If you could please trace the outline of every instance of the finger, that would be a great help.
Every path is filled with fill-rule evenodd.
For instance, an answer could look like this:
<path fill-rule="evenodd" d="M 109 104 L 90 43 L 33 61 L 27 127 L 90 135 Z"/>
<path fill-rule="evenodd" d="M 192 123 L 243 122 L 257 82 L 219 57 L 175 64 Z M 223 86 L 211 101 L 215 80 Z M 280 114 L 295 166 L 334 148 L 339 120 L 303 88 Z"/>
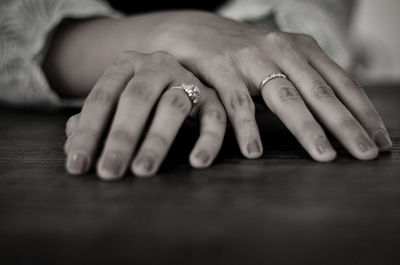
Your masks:
<path fill-rule="evenodd" d="M 259 90 L 268 108 L 275 113 L 301 144 L 314 160 L 321 161 L 331 161 L 336 157 L 336 153 L 329 142 L 324 132 L 307 107 L 298 91 L 288 79 L 277 78 L 269 81 L 260 89 L 260 82 L 268 75 L 274 73 L 279 73 L 282 71 L 271 63 L 266 63 L 271 60 L 260 56 L 257 58 L 253 58 L 251 65 L 247 65 L 241 72 L 245 75 L 248 83 L 255 89 Z"/>
<path fill-rule="evenodd" d="M 65 154 L 68 155 L 70 147 L 71 140 L 72 136 L 78 125 L 79 121 L 80 113 L 79 113 L 70 117 L 67 122 L 66 127 L 66 131 L 67 139 L 65 143 L 64 144 L 63 149 Z"/>
<path fill-rule="evenodd" d="M 133 52 L 124 52 L 112 65 L 107 68 L 105 72 L 97 82 L 87 98 L 82 109 L 78 126 L 71 141 L 71 146 L 67 157 L 66 168 L 70 174 L 83 174 L 87 172 L 93 162 L 97 147 L 118 99 L 121 92 L 128 82 L 132 77 L 134 73 L 134 57 L 138 55 Z"/>
<path fill-rule="evenodd" d="M 225 109 L 232 126 L 242 154 L 246 157 L 250 159 L 258 158 L 262 155 L 263 149 L 259 132 L 255 117 L 255 106 L 251 98 L 247 87 L 235 71 L 230 69 L 223 65 L 218 65 L 218 69 L 214 72 L 221 73 L 220 75 L 211 75 L 207 77 L 203 76 L 204 79 L 216 89 Z M 211 72 L 207 68 L 205 72 Z"/>
<path fill-rule="evenodd" d="M 178 131 L 191 109 L 192 105 L 190 100 L 184 91 L 177 89 L 169 89 L 162 95 L 149 130 L 132 164 L 132 172 L 139 177 L 147 177 L 152 175 L 157 171 L 165 157 Z"/>
<path fill-rule="evenodd" d="M 333 160 L 336 156 L 336 152 L 332 147 L 322 128 L 317 122 L 305 104 L 300 94 L 289 80 L 281 78 L 276 78 L 267 82 L 261 89 L 262 96 L 266 104 L 279 118 L 292 133 L 314 160 L 323 162 Z M 278 69 L 271 72 L 280 72 Z"/>
<path fill-rule="evenodd" d="M 312 111 L 346 148 L 354 157 L 363 160 L 372 159 L 376 157 L 378 153 L 378 149 L 362 126 L 351 113 L 340 101 L 336 96 L 331 87 L 327 85 L 323 78 L 304 60 L 300 59 L 298 55 L 296 56 L 288 54 L 291 59 L 290 63 L 278 65 L 289 77 L 296 87 Z"/>
<path fill-rule="evenodd" d="M 154 73 L 155 70 L 149 71 L 145 68 L 136 72 L 135 76 L 128 84 L 125 90 L 121 95 L 111 128 L 106 140 L 105 145 L 97 165 L 97 175 L 104 180 L 115 180 L 121 178 L 128 168 L 138 141 L 144 129 L 147 120 L 155 103 L 158 99 L 161 93 L 170 82 L 169 76 L 162 73 Z"/>
<path fill-rule="evenodd" d="M 363 126 L 374 141 L 381 151 L 390 150 L 392 143 L 386 128 L 379 114 L 360 85 L 349 77 L 345 71 L 328 57 L 322 50 L 317 49 L 317 52 L 310 54 L 310 62 L 324 78 L 333 88 L 336 94 L 339 98 L 358 120 Z"/>
<path fill-rule="evenodd" d="M 207 93 L 207 100 L 204 100 L 204 104 L 200 108 L 199 112 L 200 122 L 200 135 L 189 157 L 190 164 L 196 168 L 201 168 L 208 167 L 213 162 L 221 148 L 226 130 L 226 114 L 214 90 L 204 88 L 203 93 Z"/>
<path fill-rule="evenodd" d="M 74 115 L 69 118 L 66 124 L 66 136 L 69 137 L 71 136 L 76 129 L 78 125 L 79 121 L 80 113 Z"/>

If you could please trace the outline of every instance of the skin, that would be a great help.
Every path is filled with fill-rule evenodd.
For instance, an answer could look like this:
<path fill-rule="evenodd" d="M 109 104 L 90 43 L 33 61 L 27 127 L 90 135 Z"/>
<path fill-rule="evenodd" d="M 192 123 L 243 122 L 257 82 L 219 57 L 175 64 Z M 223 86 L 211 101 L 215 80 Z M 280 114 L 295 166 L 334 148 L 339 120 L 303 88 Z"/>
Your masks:
<path fill-rule="evenodd" d="M 66 167 L 71 174 L 79 174 L 86 173 L 97 158 L 96 154 L 100 152 L 97 163 L 97 175 L 104 180 L 115 180 L 121 178 L 129 167 L 136 176 L 141 177 L 151 176 L 157 171 L 165 157 L 174 139 L 186 117 L 191 116 L 198 119 L 200 123 L 200 135 L 190 155 L 190 162 L 193 167 L 200 168 L 209 166 L 218 154 L 224 137 L 226 125 L 226 117 L 225 112 L 214 90 L 205 86 L 191 73 L 182 67 L 174 57 L 164 52 L 159 52 L 152 54 L 143 54 L 132 51 L 127 51 L 120 54 L 114 62 L 109 66 L 90 92 L 80 113 L 71 117 L 67 123 L 66 131 L 68 139 L 65 145 L 65 152 L 68 156 Z M 195 84 L 200 90 L 200 101 L 194 105 L 184 91 L 173 87 L 183 84 Z M 156 105 L 155 112 L 143 141 L 139 145 L 139 141 L 152 108 Z M 103 149 L 98 150 L 103 135 L 107 135 Z M 107 124 L 111 119 L 111 124 L 109 130 Z"/>
<path fill-rule="evenodd" d="M 268 108 L 278 116 L 315 161 L 332 161 L 337 154 L 330 144 L 322 127 L 330 131 L 355 158 L 362 160 L 376 159 L 379 150 L 388 150 L 392 147 L 390 137 L 381 118 L 363 90 L 349 75 L 329 58 L 325 54 L 312 37 L 300 34 L 294 34 L 257 28 L 208 13 L 185 11 L 156 13 L 130 17 L 121 20 L 99 19 L 69 23 L 59 30 L 56 36 L 44 66 L 51 83 L 63 85 L 54 86 L 60 95 L 67 97 L 85 97 L 98 79 L 109 79 L 102 72 L 122 50 L 134 50 L 145 53 L 151 53 L 161 50 L 167 52 L 178 60 L 180 64 L 211 88 L 215 89 L 234 130 L 242 153 L 246 158 L 256 158 L 262 155 L 262 145 L 255 117 L 255 110 L 251 95 L 261 94 Z M 289 79 L 280 78 L 272 80 L 259 89 L 260 82 L 267 75 L 275 72 L 283 72 Z M 87 172 L 75 172 L 68 166 L 75 153 L 69 151 L 67 161 L 67 170 L 74 174 Z M 78 124 L 88 123 L 92 118 L 88 118 Z M 92 131 L 81 132 L 90 136 Z M 73 141 L 71 146 L 80 146 Z M 93 117 L 99 114 L 93 112 Z M 96 43 L 95 50 L 92 43 Z M 149 107 L 142 107 L 149 111 Z"/>

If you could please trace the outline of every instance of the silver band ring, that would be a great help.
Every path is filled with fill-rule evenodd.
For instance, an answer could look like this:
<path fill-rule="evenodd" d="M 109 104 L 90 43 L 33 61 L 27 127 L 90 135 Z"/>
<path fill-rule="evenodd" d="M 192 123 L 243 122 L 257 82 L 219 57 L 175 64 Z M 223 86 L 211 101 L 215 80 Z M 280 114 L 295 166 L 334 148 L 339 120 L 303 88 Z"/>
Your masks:
<path fill-rule="evenodd" d="M 180 84 L 182 85 L 177 86 L 173 86 L 169 89 L 179 89 L 184 91 L 185 92 L 192 103 L 194 105 L 199 102 L 200 96 L 200 91 L 199 87 L 193 84 L 190 84 L 188 85 L 184 83 Z"/>
<path fill-rule="evenodd" d="M 272 79 L 279 78 L 287 79 L 287 78 L 284 74 L 280 73 L 271 73 L 262 80 L 259 87 L 259 92 L 264 87 L 266 83 L 272 80 Z"/>

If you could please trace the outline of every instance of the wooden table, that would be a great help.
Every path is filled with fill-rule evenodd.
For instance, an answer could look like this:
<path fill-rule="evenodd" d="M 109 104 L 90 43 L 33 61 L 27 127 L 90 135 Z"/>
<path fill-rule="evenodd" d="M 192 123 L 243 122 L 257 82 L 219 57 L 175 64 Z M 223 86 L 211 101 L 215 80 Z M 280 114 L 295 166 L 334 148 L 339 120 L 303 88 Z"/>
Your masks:
<path fill-rule="evenodd" d="M 130 176 L 119 182 L 109 183 L 99 182 L 93 174 L 86 177 L 72 177 L 65 174 L 62 146 L 65 139 L 64 126 L 66 118 L 77 110 L 63 110 L 54 112 L 0 109 L 0 264 L 246 264 L 400 264 L 400 87 L 381 86 L 367 89 L 368 93 L 384 118 L 394 143 L 393 152 L 381 155 L 377 160 L 366 162 L 356 161 L 336 143 L 340 155 L 335 162 L 325 164 L 313 162 L 284 128 L 269 113 L 262 118 L 265 155 L 259 160 L 246 160 L 241 157 L 231 132 L 227 137 L 222 153 L 214 166 L 205 170 L 192 170 L 186 162 L 189 150 L 197 131 L 186 127 L 185 132 L 193 136 L 177 142 L 165 165 L 156 177 L 149 179 L 136 179 Z"/>

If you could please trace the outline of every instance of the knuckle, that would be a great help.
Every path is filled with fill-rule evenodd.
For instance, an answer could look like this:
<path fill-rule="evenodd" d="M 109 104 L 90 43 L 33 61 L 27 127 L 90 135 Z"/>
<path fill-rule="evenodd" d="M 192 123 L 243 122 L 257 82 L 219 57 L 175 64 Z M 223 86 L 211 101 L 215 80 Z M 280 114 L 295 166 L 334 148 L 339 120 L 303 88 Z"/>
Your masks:
<path fill-rule="evenodd" d="M 144 81 L 135 80 L 132 84 L 128 86 L 126 90 L 124 92 L 122 97 L 120 98 L 126 98 L 130 100 L 134 99 L 146 102 L 150 102 L 154 98 L 155 94 L 153 89 L 148 85 L 148 82 Z"/>
<path fill-rule="evenodd" d="M 224 137 L 222 136 L 224 135 L 220 135 L 222 134 L 212 130 L 204 130 L 202 133 L 203 136 L 214 140 L 218 140 Z"/>
<path fill-rule="evenodd" d="M 235 111 L 244 108 L 248 108 L 252 110 L 253 112 L 255 109 L 255 107 L 253 102 L 247 91 L 237 91 L 233 93 L 230 100 L 230 106 L 231 110 Z"/>
<path fill-rule="evenodd" d="M 73 127 L 67 125 L 66 128 L 65 132 L 67 137 L 68 137 L 72 136 L 73 132 L 74 132 L 75 128 L 71 128 Z"/>
<path fill-rule="evenodd" d="M 148 134 L 146 140 L 147 141 L 153 146 L 161 146 L 162 149 L 167 148 L 170 144 L 170 142 L 168 138 L 162 134 L 158 132 L 152 132 Z"/>
<path fill-rule="evenodd" d="M 154 83 L 152 82 L 160 83 L 160 81 L 167 83 L 172 81 L 173 72 L 176 67 L 172 65 L 165 62 L 159 62 L 155 63 L 148 61 L 143 63 L 136 69 L 136 73 L 134 78 L 134 82 L 148 83 Z M 159 86 L 153 86 L 153 88 L 157 88 L 157 89 L 162 87 Z"/>
<path fill-rule="evenodd" d="M 177 61 L 174 56 L 169 53 L 165 51 L 157 51 L 151 54 L 151 58 L 153 59 L 155 63 L 173 62 L 175 62 Z"/>
<path fill-rule="evenodd" d="M 119 67 L 133 64 L 134 60 L 134 59 L 140 54 L 134 51 L 128 50 L 120 53 L 113 62 L 111 66 L 119 68 Z"/>
<path fill-rule="evenodd" d="M 290 33 L 286 33 L 281 31 L 272 31 L 267 34 L 266 33 L 265 40 L 268 42 L 272 44 L 275 44 L 280 46 L 287 43 L 292 41 L 292 38 Z"/>
<path fill-rule="evenodd" d="M 226 125 L 227 120 L 226 115 L 223 111 L 219 110 L 209 110 L 204 113 L 204 116 L 216 122 L 221 125 Z"/>
<path fill-rule="evenodd" d="M 235 51 L 235 55 L 240 58 L 242 58 L 246 60 L 249 60 L 249 58 L 258 58 L 262 52 L 258 46 L 254 44 L 250 43 L 246 43 L 248 44 L 244 45 L 237 50 Z M 232 57 L 231 55 L 230 57 Z"/>
<path fill-rule="evenodd" d="M 339 127 L 342 131 L 343 130 L 349 131 L 355 133 L 355 132 L 359 132 L 361 129 L 361 128 L 358 122 L 354 119 L 343 119 L 341 122 L 340 120 Z"/>
<path fill-rule="evenodd" d="M 352 79 L 349 79 L 343 82 L 345 88 L 349 90 L 357 93 L 364 94 L 364 90 L 362 88 L 361 84 L 356 81 Z"/>
<path fill-rule="evenodd" d="M 94 149 L 96 148 L 96 145 L 97 141 L 100 137 L 100 132 L 94 129 L 94 128 L 87 127 L 83 127 L 77 129 L 68 144 L 68 150 L 80 150 L 85 152 L 88 154 L 92 154 Z"/>
<path fill-rule="evenodd" d="M 230 67 L 227 67 L 227 65 L 231 65 L 234 63 L 233 60 L 232 51 L 228 49 L 227 50 L 223 50 L 214 56 L 210 56 L 204 61 L 204 65 L 201 66 L 205 68 L 210 68 L 214 71 L 218 71 L 225 75 L 226 73 L 230 73 L 231 71 Z"/>
<path fill-rule="evenodd" d="M 159 51 L 154 51 L 156 52 L 152 53 L 153 56 L 165 58 L 174 57 L 169 53 L 168 52 L 161 50 L 157 50 Z"/>
<path fill-rule="evenodd" d="M 88 126 L 85 126 L 77 128 L 75 132 L 74 133 L 74 139 L 79 139 L 94 138 L 98 137 L 100 134 L 100 132 L 94 128 Z"/>
<path fill-rule="evenodd" d="M 314 97 L 320 100 L 332 99 L 335 98 L 335 94 L 331 87 L 326 84 L 325 82 L 321 81 L 315 81 L 311 86 L 311 92 Z"/>
<path fill-rule="evenodd" d="M 173 109 L 175 109 L 184 114 L 187 114 L 191 109 L 191 103 L 188 97 L 184 93 L 186 92 L 180 91 L 182 92 L 176 91 L 172 92 L 168 92 L 164 94 L 163 98 L 164 104 Z M 175 93 L 178 92 L 180 93 Z"/>
<path fill-rule="evenodd" d="M 296 37 L 295 38 L 296 34 L 277 31 L 273 31 L 273 32 L 268 33 L 264 39 L 265 41 L 265 45 L 272 48 L 276 51 L 276 53 L 285 57 L 288 57 L 288 55 L 292 51 L 297 51 L 299 47 L 298 46 L 298 41 Z M 278 56 L 275 60 L 279 60 Z"/>
<path fill-rule="evenodd" d="M 89 104 L 92 103 L 99 104 L 104 103 L 108 103 L 112 102 L 113 98 L 113 96 L 110 92 L 103 88 L 98 88 L 100 89 L 93 89 L 84 102 Z"/>
<path fill-rule="evenodd" d="M 74 114 L 73 116 L 69 117 L 66 124 L 67 127 L 71 126 L 74 122 L 75 116 Z"/>
<path fill-rule="evenodd" d="M 302 99 L 298 91 L 293 87 L 287 86 L 283 86 L 278 89 L 277 92 L 278 97 L 281 102 L 298 102 L 302 100 Z"/>
<path fill-rule="evenodd" d="M 112 130 L 110 133 L 108 137 L 108 140 L 114 142 L 120 142 L 127 143 L 131 144 L 134 143 L 137 137 L 128 130 L 124 128 L 118 128 L 120 129 Z"/>
<path fill-rule="evenodd" d="M 380 116 L 376 110 L 375 108 L 365 108 L 365 110 L 361 112 L 363 113 L 365 118 L 366 124 L 372 126 L 377 125 L 381 126 L 383 123 Z"/>
<path fill-rule="evenodd" d="M 66 129 L 67 135 L 73 134 L 72 133 L 74 129 L 75 131 L 75 128 L 78 122 L 78 118 L 75 114 L 74 116 L 71 116 L 67 121 L 66 125 Z"/>
<path fill-rule="evenodd" d="M 241 128 L 248 128 L 248 129 L 252 128 L 255 124 L 256 123 L 254 119 L 255 118 L 248 118 L 242 119 L 237 122 L 238 127 Z"/>
<path fill-rule="evenodd" d="M 367 130 L 368 131 L 372 132 L 373 131 L 381 129 L 379 128 L 384 128 L 384 125 L 382 120 L 380 116 L 377 111 L 373 108 L 368 108 L 361 112 L 362 113 L 361 117 L 360 117 L 362 121 L 364 126 Z"/>
<path fill-rule="evenodd" d="M 144 63 L 142 63 L 138 68 L 134 78 L 134 82 L 141 82 L 145 83 L 146 82 L 145 80 L 151 80 L 154 78 L 160 77 L 163 73 L 158 68 L 153 65 L 149 64 L 146 62 Z M 140 79 L 144 79 L 144 80 L 140 80 Z"/>
<path fill-rule="evenodd" d="M 104 86 L 114 86 L 119 83 L 119 80 L 127 78 L 126 77 L 126 71 L 123 70 L 123 67 L 108 67 L 101 77 L 98 82 L 98 84 L 104 84 Z"/>
<path fill-rule="evenodd" d="M 301 51 L 298 39 L 296 38 L 296 34 L 277 31 L 269 32 L 264 39 L 265 43 L 264 44 L 265 47 L 269 47 L 274 51 L 268 55 L 275 60 L 273 61 L 279 62 L 283 68 L 287 68 L 292 67 L 293 63 L 293 56 L 296 56 L 298 59 L 303 60 L 303 55 Z"/>

